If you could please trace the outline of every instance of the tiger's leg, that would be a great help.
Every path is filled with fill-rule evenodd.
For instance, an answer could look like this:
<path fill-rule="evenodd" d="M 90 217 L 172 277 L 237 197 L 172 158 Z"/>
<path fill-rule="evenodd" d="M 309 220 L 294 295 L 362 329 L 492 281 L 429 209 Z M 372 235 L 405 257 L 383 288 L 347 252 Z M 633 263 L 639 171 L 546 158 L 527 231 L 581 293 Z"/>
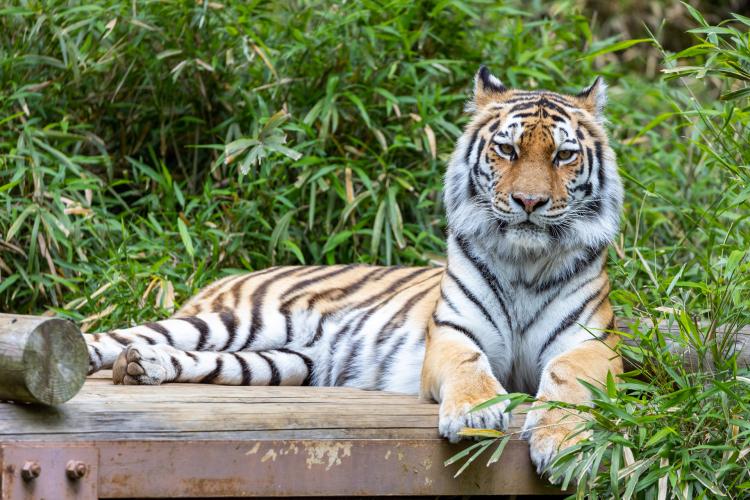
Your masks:
<path fill-rule="evenodd" d="M 289 349 L 279 349 L 250 352 L 231 352 L 183 351 L 167 345 L 153 345 L 131 344 L 118 356 L 113 368 L 113 380 L 115 384 L 138 385 L 156 385 L 169 382 L 190 383 L 210 383 L 224 385 L 311 385 L 314 372 L 314 365 L 311 359 L 301 351 Z"/>
<path fill-rule="evenodd" d="M 608 372 L 618 376 L 623 370 L 621 357 L 614 350 L 618 340 L 617 335 L 611 334 L 605 339 L 586 341 L 570 350 L 554 357 L 544 366 L 537 395 L 537 406 L 547 401 L 559 401 L 576 404 L 588 404 L 591 399 L 590 391 L 580 383 L 579 379 L 594 384 L 605 385 Z M 533 410 L 525 417 L 524 434 L 529 441 L 531 458 L 540 475 L 562 448 L 575 444 L 585 436 L 579 433 L 575 435 L 577 426 L 583 422 L 583 416 L 570 410 L 553 408 Z"/>
<path fill-rule="evenodd" d="M 104 333 L 87 335 L 87 342 L 89 353 L 89 373 L 104 369 L 111 368 L 119 355 L 128 345 L 168 345 L 181 350 L 190 350 L 201 351 L 205 350 L 218 351 L 231 350 L 234 346 L 238 331 L 238 322 L 234 313 L 225 311 L 220 313 L 206 313 L 188 317 L 181 317 L 154 322 L 125 329 L 119 329 Z"/>
<path fill-rule="evenodd" d="M 425 358 L 422 371 L 421 396 L 432 399 L 440 403 L 439 418 L 439 433 L 453 442 L 460 440 L 459 432 L 465 427 L 505 430 L 509 422 L 509 417 L 505 410 L 507 403 L 498 404 L 476 412 L 469 412 L 473 407 L 507 391 L 494 376 L 487 357 L 468 331 L 459 326 L 448 323 L 437 323 L 432 319 L 427 332 Z"/>

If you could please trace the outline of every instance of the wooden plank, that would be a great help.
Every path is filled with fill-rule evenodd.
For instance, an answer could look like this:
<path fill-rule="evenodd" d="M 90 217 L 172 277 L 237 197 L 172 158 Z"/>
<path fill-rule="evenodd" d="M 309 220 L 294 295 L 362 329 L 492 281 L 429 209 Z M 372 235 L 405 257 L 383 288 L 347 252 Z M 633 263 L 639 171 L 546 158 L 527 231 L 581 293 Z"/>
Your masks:
<path fill-rule="evenodd" d="M 0 404 L 0 452 L 10 456 L 32 456 L 34 448 L 50 453 L 76 446 L 98 452 L 98 495 L 103 498 L 186 496 L 299 496 L 524 494 L 553 494 L 557 491 L 536 476 L 529 459 L 527 442 L 514 438 L 508 445 L 500 463 L 490 469 L 478 464 L 456 479 L 441 463 L 470 443 L 450 444 L 439 437 L 437 430 L 438 405 L 411 396 L 344 388 L 242 387 L 177 384 L 153 387 L 112 385 L 106 378 L 89 379 L 77 396 L 63 406 L 55 408 L 21 404 Z M 511 432 L 517 432 L 525 417 L 518 411 L 511 421 Z M 3 464 L 0 457 L 0 471 L 17 464 Z"/>

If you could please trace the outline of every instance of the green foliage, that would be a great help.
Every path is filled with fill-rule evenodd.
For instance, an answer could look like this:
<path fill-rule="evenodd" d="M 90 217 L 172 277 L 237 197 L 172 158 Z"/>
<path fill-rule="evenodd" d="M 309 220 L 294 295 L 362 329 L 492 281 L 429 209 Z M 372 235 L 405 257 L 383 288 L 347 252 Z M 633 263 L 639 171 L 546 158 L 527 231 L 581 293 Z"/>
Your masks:
<path fill-rule="evenodd" d="M 748 18 L 738 15 L 718 25 L 687 5 L 648 2 L 651 33 L 643 29 L 638 8 L 622 19 L 578 9 L 573 2 L 410 1 L 396 0 L 241 2 L 18 0 L 0 9 L 0 281 L 0 310 L 38 313 L 50 309 L 95 330 L 152 319 L 168 312 L 220 275 L 285 263 L 377 262 L 387 264 L 423 263 L 444 253 L 444 221 L 440 195 L 444 165 L 467 118 L 462 112 L 476 67 L 485 62 L 507 85 L 575 92 L 601 73 L 611 85 L 607 116 L 627 191 L 622 236 L 610 253 L 613 300 L 620 316 L 672 321 L 680 330 L 673 340 L 692 347 L 711 368 L 692 375 L 665 351 L 665 339 L 649 328 L 635 334 L 640 346 L 625 353 L 637 368 L 620 384 L 596 393 L 592 438 L 558 461 L 551 473 L 574 480 L 589 494 L 652 497 L 660 487 L 677 496 L 744 496 L 747 489 L 747 376 L 728 353 L 733 339 L 715 342 L 718 325 L 733 329 L 750 322 L 748 267 L 750 192 Z M 492 462 L 503 450 L 483 445 Z M 660 12 L 680 12 L 661 26 Z M 625 25 L 631 37 L 617 36 Z M 687 38 L 693 46 L 673 46 Z"/>

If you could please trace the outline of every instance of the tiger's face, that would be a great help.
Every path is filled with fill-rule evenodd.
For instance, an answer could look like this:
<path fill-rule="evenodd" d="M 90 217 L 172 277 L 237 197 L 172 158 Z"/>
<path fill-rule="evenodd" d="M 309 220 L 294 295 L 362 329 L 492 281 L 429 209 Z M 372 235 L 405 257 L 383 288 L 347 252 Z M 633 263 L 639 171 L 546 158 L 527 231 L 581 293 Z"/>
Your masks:
<path fill-rule="evenodd" d="M 451 230 L 496 239 L 496 251 L 515 253 L 538 253 L 584 247 L 600 247 L 607 244 L 617 233 L 622 200 L 622 189 L 615 162 L 603 125 L 604 84 L 599 80 L 579 94 L 572 96 L 543 91 L 524 91 L 507 89 L 482 66 L 476 77 L 474 97 L 467 108 L 474 114 L 457 146 L 446 176 L 446 202 Z"/>

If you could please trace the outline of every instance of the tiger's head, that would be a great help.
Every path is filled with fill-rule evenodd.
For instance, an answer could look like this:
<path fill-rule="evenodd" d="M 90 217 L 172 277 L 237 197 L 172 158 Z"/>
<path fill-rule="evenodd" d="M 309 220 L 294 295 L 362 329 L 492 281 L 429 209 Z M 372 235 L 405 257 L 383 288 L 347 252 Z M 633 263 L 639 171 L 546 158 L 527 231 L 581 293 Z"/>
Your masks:
<path fill-rule="evenodd" d="M 490 250 L 513 256 L 534 255 L 579 249 L 601 249 L 610 242 L 618 232 L 623 193 L 614 153 L 609 146 L 602 115 L 607 88 L 600 78 L 577 95 L 566 95 L 545 91 L 524 91 L 507 88 L 483 66 L 476 74 L 473 99 L 466 106 L 472 117 L 457 145 L 446 173 L 445 198 L 450 231 L 485 240 Z"/>

